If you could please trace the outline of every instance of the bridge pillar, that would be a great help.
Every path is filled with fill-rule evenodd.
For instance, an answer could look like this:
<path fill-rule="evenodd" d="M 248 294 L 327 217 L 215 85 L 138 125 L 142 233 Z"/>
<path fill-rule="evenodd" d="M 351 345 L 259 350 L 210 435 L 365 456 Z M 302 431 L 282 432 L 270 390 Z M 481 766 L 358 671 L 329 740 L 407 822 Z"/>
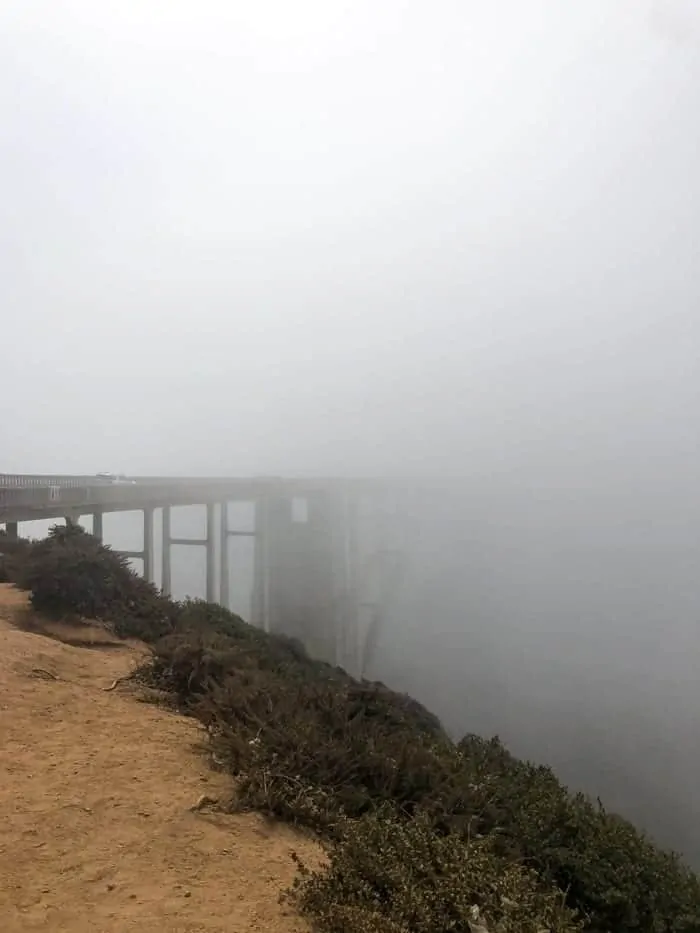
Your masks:
<path fill-rule="evenodd" d="M 229 534 L 228 511 L 228 502 L 224 501 L 220 505 L 220 603 L 225 609 L 230 609 L 230 590 L 229 567 Z"/>
<path fill-rule="evenodd" d="M 303 643 L 311 656 L 334 663 L 337 652 L 337 623 L 335 503 L 332 493 L 322 489 L 308 492 L 304 499 L 282 494 L 268 498 L 263 567 L 268 575 L 265 585 L 267 591 L 266 620 L 269 631 L 294 637 Z"/>
<path fill-rule="evenodd" d="M 162 591 L 165 596 L 171 596 L 172 592 L 171 539 L 171 507 L 167 505 L 162 507 L 162 580 L 161 587 Z"/>
<path fill-rule="evenodd" d="M 148 583 L 153 583 L 154 555 L 154 507 L 147 507 L 143 509 L 144 529 L 143 560 L 143 572 L 144 578 Z"/>
<path fill-rule="evenodd" d="M 93 512 L 93 535 L 101 544 L 103 541 L 103 514 L 102 510 L 97 510 Z"/>
<path fill-rule="evenodd" d="M 259 496 L 255 502 L 254 561 L 253 568 L 252 617 L 251 621 L 266 632 L 270 630 L 268 581 L 269 575 L 268 521 L 269 501 L 266 496 Z"/>
<path fill-rule="evenodd" d="M 215 503 L 207 503 L 206 536 L 206 602 L 217 603 L 216 590 L 215 536 Z"/>
<path fill-rule="evenodd" d="M 18 537 L 18 522 L 5 522 L 5 528 L 6 534 L 9 539 L 16 540 Z"/>

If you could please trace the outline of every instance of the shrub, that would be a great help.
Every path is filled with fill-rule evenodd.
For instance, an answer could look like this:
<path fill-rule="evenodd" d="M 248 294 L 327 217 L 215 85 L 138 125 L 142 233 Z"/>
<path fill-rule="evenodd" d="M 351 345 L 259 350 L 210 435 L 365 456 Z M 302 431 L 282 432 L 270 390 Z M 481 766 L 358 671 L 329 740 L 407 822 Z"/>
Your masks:
<path fill-rule="evenodd" d="M 312 873 L 301 864 L 301 874 L 291 894 L 303 913 L 313 918 L 325 933 L 469 933 L 483 930 L 492 933 L 575 933 L 583 925 L 565 905 L 562 893 L 546 889 L 535 872 L 518 863 L 508 862 L 498 855 L 490 839 L 465 840 L 461 835 L 436 835 L 429 820 L 423 816 L 411 821 L 399 821 L 392 815 L 379 813 L 344 825 L 338 843 L 328 850 L 328 867 Z"/>
<path fill-rule="evenodd" d="M 680 933 L 700 930 L 700 893 L 696 879 L 674 855 L 660 851 L 632 826 L 579 795 L 570 795 L 549 769 L 516 760 L 497 740 L 468 736 L 455 746 L 422 707 L 378 684 L 362 683 L 289 652 L 276 638 L 248 632 L 246 626 L 235 637 L 179 635 L 155 646 L 151 674 L 208 727 L 216 753 L 238 779 L 239 805 L 305 825 L 333 839 L 348 819 L 363 819 L 389 808 L 398 820 L 426 819 L 436 837 L 469 840 L 488 838 L 492 851 L 507 864 L 526 865 L 536 872 L 548 890 L 566 890 L 566 903 L 584 918 L 587 930 Z"/>
<path fill-rule="evenodd" d="M 31 547 L 31 542 L 24 538 L 16 538 L 8 536 L 4 530 L 0 530 L 0 583 L 14 583 L 25 558 Z"/>
<path fill-rule="evenodd" d="M 48 615 L 61 617 L 67 615 L 108 622 L 117 635 L 139 637 L 151 640 L 162 636 L 172 629 L 174 616 L 172 604 L 160 596 L 156 589 L 133 571 L 125 558 L 103 545 L 77 525 L 71 524 L 64 526 L 54 526 L 46 539 L 31 543 L 14 569 L 14 582 L 31 593 L 31 601 L 34 608 Z"/>
<path fill-rule="evenodd" d="M 516 760 L 497 740 L 487 742 L 475 736 L 467 736 L 457 747 L 470 781 L 489 804 L 480 825 L 481 831 L 493 834 L 499 841 L 499 848 L 526 860 L 545 880 L 567 891 L 568 901 L 588 916 L 588 930 L 601 931 L 635 930 L 644 931 L 700 931 L 700 886 L 697 878 L 676 855 L 659 849 L 629 823 L 581 794 L 571 795 L 548 768 Z"/>

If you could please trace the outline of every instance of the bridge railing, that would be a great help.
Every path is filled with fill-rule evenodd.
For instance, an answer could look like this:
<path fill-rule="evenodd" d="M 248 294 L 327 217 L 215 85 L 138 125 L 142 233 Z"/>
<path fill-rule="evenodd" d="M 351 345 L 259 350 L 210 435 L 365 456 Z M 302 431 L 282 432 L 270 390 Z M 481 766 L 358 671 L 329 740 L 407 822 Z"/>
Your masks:
<path fill-rule="evenodd" d="M 23 509 L 38 510 L 54 508 L 58 506 L 76 507 L 87 503 L 90 499 L 90 489 L 86 487 L 63 487 L 56 485 L 48 486 L 24 487 L 17 488 L 0 486 L 0 509 Z"/>
<path fill-rule="evenodd" d="M 28 489 L 56 487 L 67 488 L 77 488 L 101 483 L 99 477 L 91 476 L 74 476 L 43 474 L 10 474 L 0 473 L 0 489 Z"/>
<path fill-rule="evenodd" d="M 89 511 L 125 511 L 156 507 L 201 504 L 224 501 L 252 501 L 265 497 L 307 497 L 351 486 L 355 493 L 381 490 L 384 484 L 373 480 L 355 480 L 296 478 L 289 480 L 271 477 L 245 478 L 135 478 L 128 482 L 112 482 L 98 476 L 66 476 L 47 474 L 0 474 L 0 521 L 30 521 L 44 516 L 48 518 L 71 514 L 81 508 L 86 515 Z"/>

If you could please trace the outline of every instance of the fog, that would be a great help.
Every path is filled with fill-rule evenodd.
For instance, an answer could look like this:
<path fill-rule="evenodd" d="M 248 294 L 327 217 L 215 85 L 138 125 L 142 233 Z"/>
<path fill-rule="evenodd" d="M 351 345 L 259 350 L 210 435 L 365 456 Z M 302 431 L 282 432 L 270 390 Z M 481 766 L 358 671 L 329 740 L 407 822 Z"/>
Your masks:
<path fill-rule="evenodd" d="M 423 475 L 451 477 L 450 495 L 414 520 L 405 543 L 412 570 L 377 646 L 372 672 L 428 701 L 454 731 L 498 732 L 518 754 L 552 763 L 565 780 L 603 798 L 700 864 L 696 661 L 700 647 L 699 348 L 700 246 L 700 7 L 692 0 L 596 0 L 564 4 L 556 0 L 295 2 L 11 0 L 0 10 L 0 453 L 3 472 Z"/>

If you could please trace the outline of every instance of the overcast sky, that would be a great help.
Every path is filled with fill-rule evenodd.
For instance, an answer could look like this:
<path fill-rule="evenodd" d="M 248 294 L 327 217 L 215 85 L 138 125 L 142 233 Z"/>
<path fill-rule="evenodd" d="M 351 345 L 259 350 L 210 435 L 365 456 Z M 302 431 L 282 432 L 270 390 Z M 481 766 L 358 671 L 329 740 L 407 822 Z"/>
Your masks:
<path fill-rule="evenodd" d="M 0 105 L 1 471 L 326 472 L 532 468 L 583 457 L 589 467 L 623 456 L 696 453 L 700 197 L 700 6 L 693 0 L 435 0 L 318 0 L 235 2 L 208 0 L 7 0 L 0 11 Z"/>

